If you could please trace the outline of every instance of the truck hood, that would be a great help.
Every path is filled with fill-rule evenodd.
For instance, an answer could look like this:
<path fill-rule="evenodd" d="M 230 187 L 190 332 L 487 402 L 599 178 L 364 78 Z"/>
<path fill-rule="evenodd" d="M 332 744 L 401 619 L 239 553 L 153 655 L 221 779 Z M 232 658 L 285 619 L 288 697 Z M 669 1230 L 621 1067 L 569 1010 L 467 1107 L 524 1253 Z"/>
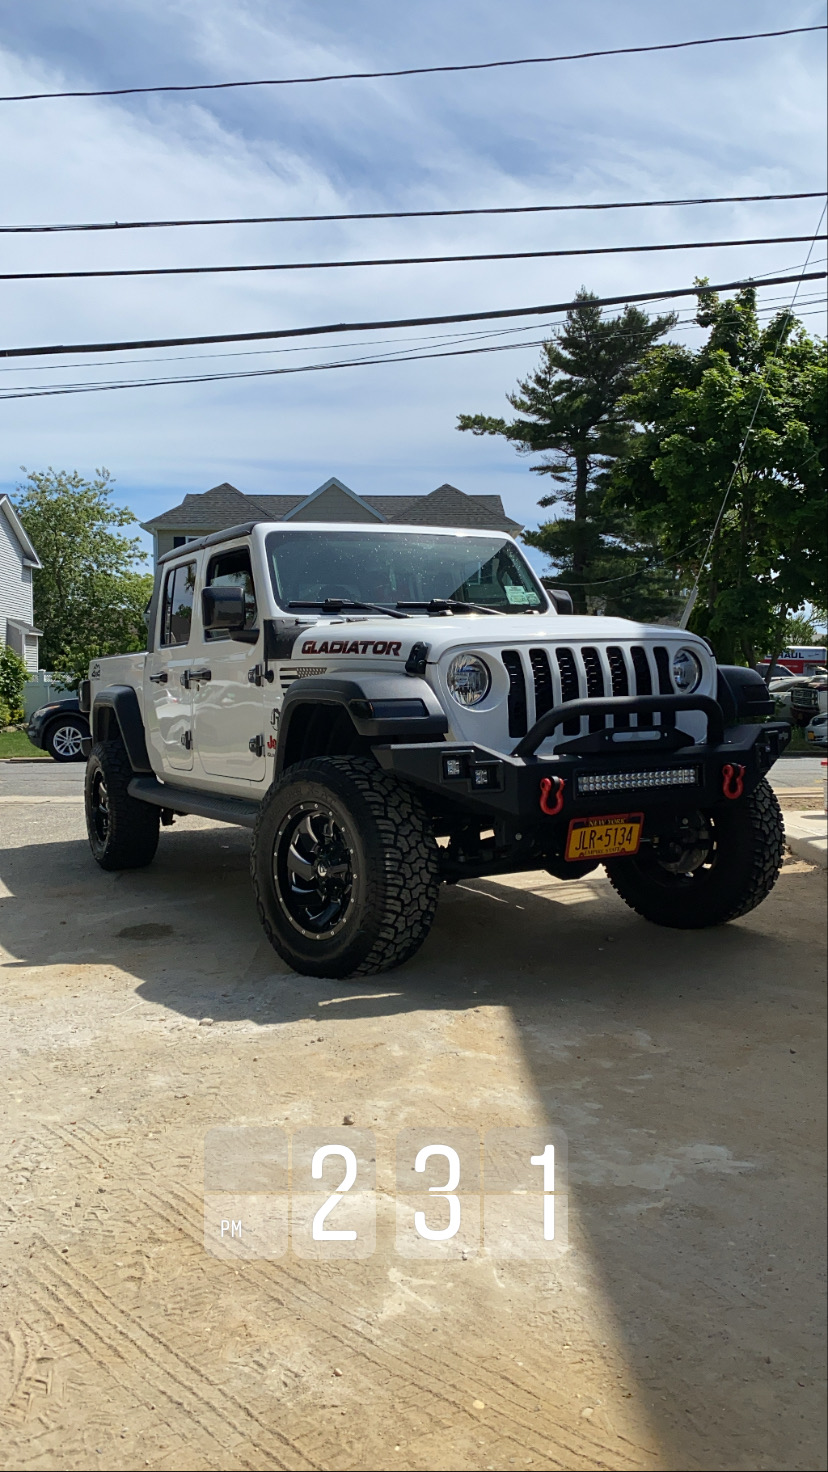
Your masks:
<path fill-rule="evenodd" d="M 590 644 L 595 641 L 672 642 L 677 641 L 710 654 L 703 640 L 684 630 L 616 618 L 552 614 L 544 615 L 457 615 L 412 617 L 406 620 L 375 617 L 321 618 L 303 627 L 294 642 L 290 658 L 336 657 L 346 662 L 366 660 L 375 656 L 405 663 L 415 645 L 425 643 L 429 646 L 428 663 L 437 662 L 450 650 L 556 643 Z"/>

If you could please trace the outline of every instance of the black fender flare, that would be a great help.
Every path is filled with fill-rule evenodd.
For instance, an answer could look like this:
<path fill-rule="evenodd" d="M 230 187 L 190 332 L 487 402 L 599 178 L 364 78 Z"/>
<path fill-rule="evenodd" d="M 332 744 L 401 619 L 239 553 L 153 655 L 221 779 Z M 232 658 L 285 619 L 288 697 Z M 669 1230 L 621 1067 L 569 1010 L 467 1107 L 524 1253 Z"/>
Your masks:
<path fill-rule="evenodd" d="M 91 715 L 91 737 L 93 742 L 102 739 L 102 714 L 105 710 L 112 711 L 133 771 L 137 775 L 153 775 L 153 769 L 148 756 L 143 721 L 136 691 L 131 686 L 114 685 L 95 692 Z"/>
<path fill-rule="evenodd" d="M 774 715 L 775 703 L 764 680 L 757 670 L 749 667 L 717 665 L 717 699 L 724 716 L 725 724 L 729 726 L 747 720 Z"/>
<path fill-rule="evenodd" d="M 298 678 L 289 686 L 281 708 L 275 764 L 276 776 L 284 769 L 292 725 L 297 715 L 308 707 L 325 706 L 344 709 L 357 734 L 375 743 L 430 741 L 442 738 L 448 730 L 448 719 L 437 697 L 425 680 L 405 675 L 387 674 L 376 672 L 353 677 L 320 675 Z"/>

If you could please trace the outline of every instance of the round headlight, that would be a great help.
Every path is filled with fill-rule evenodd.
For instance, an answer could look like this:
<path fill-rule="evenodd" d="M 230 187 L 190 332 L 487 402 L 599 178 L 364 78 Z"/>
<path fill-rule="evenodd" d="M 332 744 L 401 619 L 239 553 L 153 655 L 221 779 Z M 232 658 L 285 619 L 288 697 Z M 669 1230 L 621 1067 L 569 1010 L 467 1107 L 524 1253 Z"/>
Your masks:
<path fill-rule="evenodd" d="M 485 662 L 479 657 L 469 654 L 460 654 L 453 658 L 448 668 L 447 679 L 448 688 L 453 698 L 462 706 L 474 706 L 480 703 L 488 693 L 491 686 L 491 673 Z"/>
<path fill-rule="evenodd" d="M 697 689 L 702 677 L 702 665 L 696 654 L 686 648 L 679 648 L 673 656 L 672 667 L 673 680 L 677 689 L 683 693 L 691 693 Z"/>

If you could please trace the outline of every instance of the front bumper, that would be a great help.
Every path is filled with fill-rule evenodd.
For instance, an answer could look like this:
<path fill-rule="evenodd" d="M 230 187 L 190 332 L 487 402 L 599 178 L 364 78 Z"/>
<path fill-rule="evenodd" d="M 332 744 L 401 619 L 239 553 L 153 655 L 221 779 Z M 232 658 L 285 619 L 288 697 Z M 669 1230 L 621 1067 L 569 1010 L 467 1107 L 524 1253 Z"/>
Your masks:
<path fill-rule="evenodd" d="M 26 727 L 26 733 L 31 743 L 39 749 L 43 749 L 43 734 L 45 723 L 44 717 L 37 710 L 31 718 Z"/>
<path fill-rule="evenodd" d="M 381 767 L 441 801 L 440 805 L 509 821 L 522 829 L 544 827 L 572 817 L 636 811 L 706 810 L 750 794 L 789 744 L 792 728 L 785 722 L 735 725 L 725 730 L 719 705 L 707 697 L 643 697 L 575 702 L 544 715 L 509 756 L 481 746 L 438 742 L 374 746 L 374 753 Z M 602 729 L 564 744 L 553 757 L 537 757 L 536 749 L 558 724 L 577 715 L 601 718 Z M 707 742 L 698 745 L 675 728 L 675 714 L 682 709 L 702 710 L 708 718 Z M 657 727 L 621 727 L 631 714 L 648 717 L 658 710 L 662 721 Z M 608 713 L 615 717 L 610 727 L 603 719 Z"/>

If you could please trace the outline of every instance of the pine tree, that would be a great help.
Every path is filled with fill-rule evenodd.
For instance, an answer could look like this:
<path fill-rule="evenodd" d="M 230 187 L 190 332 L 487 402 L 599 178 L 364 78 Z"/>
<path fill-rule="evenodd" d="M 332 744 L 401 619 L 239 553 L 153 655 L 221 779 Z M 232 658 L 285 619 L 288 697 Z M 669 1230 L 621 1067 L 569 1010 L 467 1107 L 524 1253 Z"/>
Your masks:
<path fill-rule="evenodd" d="M 541 461 L 530 469 L 553 479 L 556 489 L 539 501 L 540 506 L 570 509 L 572 515 L 562 515 L 523 535 L 526 541 L 547 554 L 555 571 L 555 581 L 571 590 L 575 611 L 625 612 L 651 618 L 673 601 L 663 573 L 652 566 L 660 560 L 657 546 L 639 542 L 634 515 L 618 510 L 611 512 L 605 506 L 606 475 L 615 457 L 624 450 L 632 425 L 620 403 L 649 348 L 676 323 L 673 313 L 652 318 L 632 305 L 617 317 L 605 317 L 593 294 L 582 288 L 559 336 L 543 343 L 541 363 L 507 398 L 520 417 L 509 421 L 480 414 L 458 416 L 458 428 L 479 435 L 498 435 L 510 440 L 521 454 L 541 454 Z"/>

